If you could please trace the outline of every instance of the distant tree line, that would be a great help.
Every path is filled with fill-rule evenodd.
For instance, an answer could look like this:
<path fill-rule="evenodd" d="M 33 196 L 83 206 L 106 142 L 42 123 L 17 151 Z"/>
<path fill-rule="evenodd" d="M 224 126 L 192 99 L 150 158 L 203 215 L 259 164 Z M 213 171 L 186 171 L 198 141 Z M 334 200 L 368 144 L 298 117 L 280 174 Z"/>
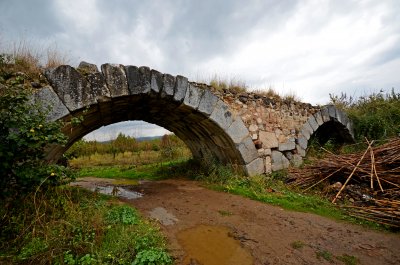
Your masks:
<path fill-rule="evenodd" d="M 143 141 L 139 141 L 133 137 L 122 134 L 124 133 L 119 133 L 116 139 L 107 142 L 89 141 L 82 139 L 76 142 L 66 153 L 66 157 L 70 159 L 75 157 L 90 156 L 94 154 L 110 154 L 114 157 L 119 154 L 123 154 L 127 152 L 136 153 L 151 151 L 160 152 L 162 157 L 168 158 L 172 158 L 176 156 L 176 152 L 183 148 L 187 148 L 184 142 L 174 135 L 165 135 L 159 138 Z"/>

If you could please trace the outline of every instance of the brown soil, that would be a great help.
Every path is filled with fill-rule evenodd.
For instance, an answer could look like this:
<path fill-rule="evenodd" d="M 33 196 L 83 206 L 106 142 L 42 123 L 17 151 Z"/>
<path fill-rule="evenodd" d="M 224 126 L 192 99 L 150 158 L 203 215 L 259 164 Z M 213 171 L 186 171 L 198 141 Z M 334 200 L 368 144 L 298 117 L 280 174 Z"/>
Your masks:
<path fill-rule="evenodd" d="M 199 226 L 211 226 L 226 227 L 230 229 L 230 236 L 239 241 L 243 248 L 251 254 L 255 265 L 274 264 L 345 264 L 335 257 L 345 255 L 354 256 L 359 260 L 359 264 L 400 264 L 400 235 L 375 231 L 362 227 L 343 222 L 339 222 L 312 214 L 288 211 L 278 207 L 254 201 L 238 196 L 214 191 L 201 187 L 199 183 L 194 181 L 174 179 L 170 180 L 141 182 L 138 186 L 131 186 L 133 190 L 143 193 L 143 197 L 133 200 L 121 199 L 137 208 L 146 216 L 154 218 L 154 209 L 164 209 L 173 216 L 173 220 L 160 225 L 169 242 L 169 248 L 176 259 L 176 264 L 202 264 L 201 260 L 187 262 L 187 254 L 181 244 L 180 235 L 186 231 Z M 85 185 L 89 183 L 95 185 L 97 180 L 92 177 Z"/>

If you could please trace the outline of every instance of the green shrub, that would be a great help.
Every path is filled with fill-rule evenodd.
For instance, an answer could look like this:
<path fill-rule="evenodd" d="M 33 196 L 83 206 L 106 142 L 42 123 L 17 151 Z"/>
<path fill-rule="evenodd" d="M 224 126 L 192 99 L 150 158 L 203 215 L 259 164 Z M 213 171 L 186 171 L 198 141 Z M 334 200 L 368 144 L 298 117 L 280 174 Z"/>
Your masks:
<path fill-rule="evenodd" d="M 25 85 L 23 74 L 18 74 L 10 78 L 1 78 L 0 83 L 0 168 L 0 184 L 1 198 L 18 194 L 22 194 L 34 189 L 40 185 L 45 186 L 49 184 L 57 185 L 71 179 L 66 173 L 66 168 L 56 165 L 48 165 L 44 160 L 45 149 L 48 144 L 64 144 L 66 141 L 66 136 L 61 133 L 62 122 L 53 122 L 46 120 L 46 112 L 42 107 L 31 100 L 32 91 Z"/>
<path fill-rule="evenodd" d="M 361 97 L 356 100 L 344 94 L 340 96 L 331 95 L 331 102 L 336 106 L 346 112 L 354 123 L 354 129 L 356 140 L 363 141 L 365 136 L 366 138 L 378 140 L 398 136 L 400 133 L 400 93 L 396 93 L 393 88 L 391 93 L 383 93 L 383 91 L 366 96 Z"/>

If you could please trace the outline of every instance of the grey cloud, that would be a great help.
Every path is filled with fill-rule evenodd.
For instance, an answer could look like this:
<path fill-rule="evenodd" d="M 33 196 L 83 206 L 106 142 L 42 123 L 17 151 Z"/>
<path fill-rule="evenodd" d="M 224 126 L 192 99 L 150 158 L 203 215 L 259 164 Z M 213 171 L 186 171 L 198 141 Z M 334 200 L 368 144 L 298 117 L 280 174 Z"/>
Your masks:
<path fill-rule="evenodd" d="M 15 35 L 16 38 L 21 37 L 33 36 L 37 38 L 47 38 L 62 29 L 62 26 L 57 19 L 58 15 L 56 10 L 54 10 L 53 1 L 49 0 L 37 0 L 33 1 L 15 0 L 2 0 L 0 3 L 1 16 L 0 23 L 0 33 L 4 32 Z"/>

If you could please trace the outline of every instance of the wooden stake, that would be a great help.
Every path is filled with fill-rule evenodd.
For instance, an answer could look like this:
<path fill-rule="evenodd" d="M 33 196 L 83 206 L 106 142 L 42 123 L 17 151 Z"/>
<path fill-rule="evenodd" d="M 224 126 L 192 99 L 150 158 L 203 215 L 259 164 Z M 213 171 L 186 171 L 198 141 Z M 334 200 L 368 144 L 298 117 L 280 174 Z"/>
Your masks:
<path fill-rule="evenodd" d="M 336 195 L 334 199 L 333 198 L 332 203 L 335 203 L 338 197 L 344 189 L 357 169 L 358 167 L 361 163 L 367 153 L 371 147 L 371 146 L 374 142 L 374 139 L 368 146 L 367 150 L 366 150 L 357 164 L 354 168 L 352 172 L 349 176 L 344 184 Z"/>

